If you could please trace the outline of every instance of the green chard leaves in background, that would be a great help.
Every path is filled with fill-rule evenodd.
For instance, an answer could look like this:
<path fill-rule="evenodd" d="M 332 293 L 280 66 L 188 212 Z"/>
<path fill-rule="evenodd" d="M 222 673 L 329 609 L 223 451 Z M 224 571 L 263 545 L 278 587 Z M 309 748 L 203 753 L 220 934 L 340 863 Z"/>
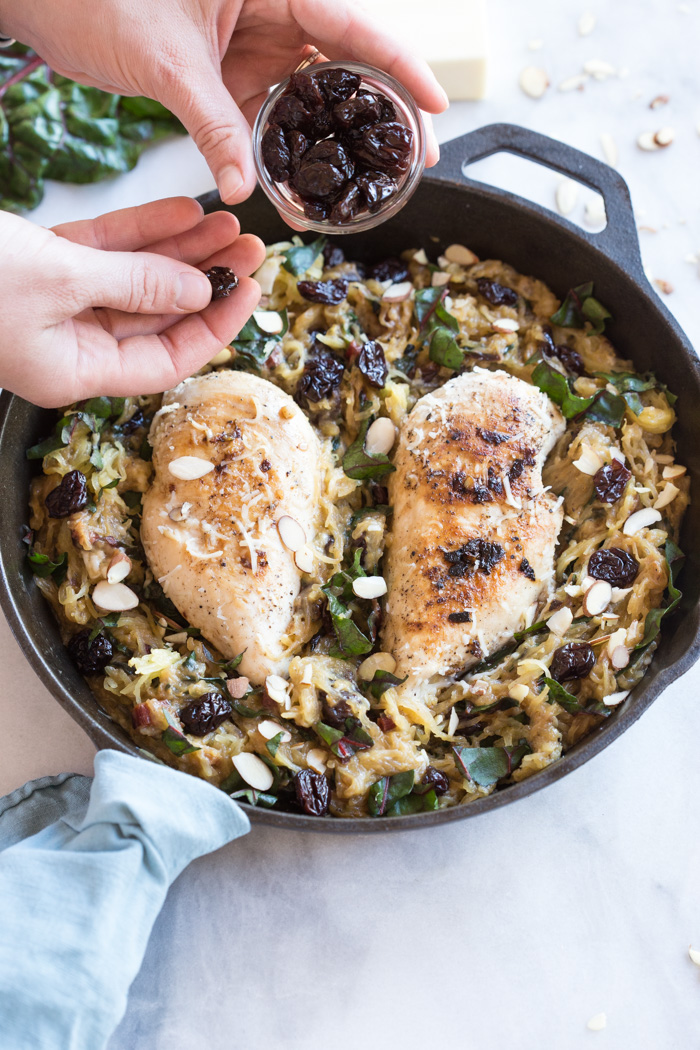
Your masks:
<path fill-rule="evenodd" d="M 658 636 L 661 626 L 662 619 L 677 608 L 682 598 L 682 593 L 675 584 L 676 577 L 681 570 L 685 559 L 684 554 L 673 540 L 667 539 L 665 546 L 665 555 L 669 576 L 667 588 L 668 592 L 668 604 L 664 607 L 651 609 L 647 614 L 645 622 L 645 632 L 642 639 L 635 648 L 633 659 L 640 657 L 644 651 Z"/>
<path fill-rule="evenodd" d="M 284 257 L 283 267 L 295 277 L 303 276 L 312 266 L 322 251 L 326 242 L 325 235 L 308 244 L 293 246 L 283 253 Z"/>
<path fill-rule="evenodd" d="M 16 44 L 0 53 L 0 207 L 11 212 L 34 209 L 43 198 L 45 179 L 76 183 L 92 183 L 133 168 L 144 148 L 150 143 L 174 133 L 184 133 L 181 123 L 157 102 L 142 97 L 126 98 L 78 84 L 50 70 L 40 57 L 24 45 Z"/>
<path fill-rule="evenodd" d="M 430 345 L 429 355 L 431 360 L 443 367 L 456 370 L 464 364 L 465 352 L 459 345 L 456 338 L 459 333 L 459 323 L 455 317 L 449 313 L 443 303 L 448 291 L 443 287 L 430 287 L 416 291 L 414 305 L 414 314 L 425 339 Z"/>
<path fill-rule="evenodd" d="M 569 380 L 549 363 L 542 361 L 535 368 L 532 374 L 532 382 L 550 397 L 553 402 L 559 406 L 565 419 L 569 420 L 579 415 L 619 428 L 624 417 L 627 403 L 623 396 L 613 394 L 605 389 L 599 391 L 591 397 L 580 397 L 572 391 Z"/>
<path fill-rule="evenodd" d="M 590 322 L 595 332 L 601 335 L 604 331 L 606 322 L 612 316 L 606 308 L 593 296 L 594 286 L 593 282 L 588 282 L 570 290 L 559 309 L 550 317 L 552 323 L 561 327 L 578 328 L 583 328 L 586 322 Z"/>
<path fill-rule="evenodd" d="M 260 367 L 264 364 L 289 328 L 287 310 L 279 312 L 282 322 L 281 332 L 273 336 L 263 331 L 257 324 L 253 316 L 246 323 L 230 346 L 236 350 L 236 357 L 231 365 L 235 369 L 258 372 Z"/>
<path fill-rule="evenodd" d="M 355 480 L 377 479 L 395 470 L 395 466 L 391 462 L 387 455 L 382 454 L 370 455 L 365 448 L 365 441 L 372 419 L 366 419 L 363 424 L 355 440 L 348 448 L 343 458 L 342 465 L 347 476 Z"/>
<path fill-rule="evenodd" d="M 458 769 L 469 780 L 480 786 L 486 787 L 495 784 L 498 780 L 511 774 L 520 764 L 525 756 L 533 751 L 524 740 L 515 748 L 497 747 L 453 747 Z"/>

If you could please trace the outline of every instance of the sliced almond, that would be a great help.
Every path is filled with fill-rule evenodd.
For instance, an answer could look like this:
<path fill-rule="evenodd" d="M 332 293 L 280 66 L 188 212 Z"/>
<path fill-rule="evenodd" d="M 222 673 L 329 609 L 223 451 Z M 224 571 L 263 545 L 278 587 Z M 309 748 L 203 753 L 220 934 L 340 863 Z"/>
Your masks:
<path fill-rule="evenodd" d="M 657 146 L 661 148 L 664 148 L 668 146 L 674 141 L 675 135 L 674 129 L 669 127 L 665 127 L 654 133 L 654 140 Z"/>
<path fill-rule="evenodd" d="M 163 641 L 171 644 L 172 645 L 178 645 L 186 642 L 188 637 L 187 632 L 184 631 L 167 635 L 164 636 Z"/>
<path fill-rule="evenodd" d="M 622 645 L 618 645 L 613 651 L 610 657 L 611 663 L 615 670 L 620 670 L 626 667 L 629 663 L 630 653 L 626 646 Z"/>
<path fill-rule="evenodd" d="M 654 278 L 654 283 L 659 290 L 660 290 L 662 294 L 667 295 L 673 294 L 674 288 L 672 284 L 666 280 L 661 278 Z"/>
<path fill-rule="evenodd" d="M 669 95 L 658 95 L 650 102 L 649 107 L 650 109 L 655 110 L 669 103 L 670 99 Z"/>
<path fill-rule="evenodd" d="M 674 462 L 674 458 L 672 455 L 659 453 L 654 453 L 654 458 L 658 464 L 671 464 Z"/>
<path fill-rule="evenodd" d="M 695 949 L 691 946 L 689 946 L 688 953 L 691 960 L 696 966 L 700 966 L 700 950 Z"/>
<path fill-rule="evenodd" d="M 187 518 L 192 505 L 190 502 L 185 502 L 179 507 L 172 508 L 169 513 L 169 518 L 173 521 L 182 521 Z"/>
<path fill-rule="evenodd" d="M 573 614 L 570 608 L 566 607 L 562 607 L 553 613 L 547 620 L 547 627 L 554 633 L 560 636 L 564 636 L 569 629 L 573 621 Z"/>
<path fill-rule="evenodd" d="M 374 677 L 376 671 L 381 670 L 393 674 L 396 668 L 396 660 L 390 653 L 384 652 L 379 652 L 368 657 L 359 665 L 358 672 L 359 677 L 366 681 L 371 681 Z"/>
<path fill-rule="evenodd" d="M 613 587 L 612 592 L 612 603 L 615 604 L 623 600 L 632 592 L 633 588 L 623 588 Z"/>
<path fill-rule="evenodd" d="M 549 86 L 550 82 L 549 77 L 545 70 L 539 67 L 529 66 L 523 69 L 520 75 L 519 81 L 519 85 L 521 89 L 525 94 L 534 99 L 538 99 L 542 97 Z"/>
<path fill-rule="evenodd" d="M 106 575 L 107 581 L 111 584 L 119 583 L 125 579 L 131 571 L 132 565 L 130 558 L 121 550 L 116 550 L 109 564 Z"/>
<path fill-rule="evenodd" d="M 397 429 L 394 423 L 387 417 L 378 417 L 370 426 L 367 432 L 364 445 L 366 453 L 371 456 L 386 455 L 390 452 L 395 442 L 397 434 Z"/>
<path fill-rule="evenodd" d="M 440 287 L 446 285 L 450 282 L 451 276 L 450 274 L 436 269 L 431 276 L 431 285 L 434 287 Z"/>
<path fill-rule="evenodd" d="M 495 331 L 506 334 L 511 334 L 519 330 L 519 323 L 517 320 L 509 318 L 498 318 L 492 322 L 492 327 Z"/>
<path fill-rule="evenodd" d="M 529 687 L 523 683 L 514 683 L 509 687 L 508 696 L 520 703 L 529 695 Z"/>
<path fill-rule="evenodd" d="M 276 522 L 278 533 L 282 542 L 287 549 L 295 553 L 303 548 L 307 542 L 307 538 L 304 529 L 294 518 L 289 515 L 284 515 Z"/>
<path fill-rule="evenodd" d="M 658 510 L 664 508 L 672 502 L 681 490 L 670 481 L 666 483 L 653 505 L 654 509 Z"/>
<path fill-rule="evenodd" d="M 449 262 L 457 264 L 463 267 L 469 267 L 479 262 L 479 257 L 464 245 L 456 243 L 448 246 L 445 251 L 444 258 Z"/>
<path fill-rule="evenodd" d="M 360 577 L 353 582 L 353 592 L 359 597 L 365 599 L 373 599 L 378 598 L 387 592 L 387 586 L 384 577 L 380 576 L 368 576 L 364 577 Z"/>
<path fill-rule="evenodd" d="M 558 183 L 555 196 L 557 208 L 560 214 L 565 216 L 570 214 L 574 210 L 578 198 L 579 186 L 577 182 L 571 179 L 565 178 Z"/>
<path fill-rule="evenodd" d="M 231 359 L 232 355 L 230 347 L 224 347 L 210 360 L 209 364 L 214 367 L 228 363 Z"/>
<path fill-rule="evenodd" d="M 662 474 L 662 477 L 667 480 L 679 477 L 685 474 L 687 469 L 683 464 L 671 464 L 664 467 Z"/>
<path fill-rule="evenodd" d="M 258 731 L 266 740 L 270 740 L 282 732 L 282 738 L 281 743 L 289 742 L 292 738 L 291 733 L 276 722 L 271 720 L 263 720 L 257 726 Z"/>
<path fill-rule="evenodd" d="M 383 301 L 390 302 L 397 302 L 406 301 L 410 296 L 413 289 L 413 284 L 409 281 L 405 281 L 390 285 L 384 292 L 382 297 Z"/>
<path fill-rule="evenodd" d="M 586 576 L 582 579 L 581 584 L 582 590 L 584 594 L 595 584 L 597 578 L 590 576 Z"/>
<path fill-rule="evenodd" d="M 610 603 L 612 595 L 612 587 L 607 581 L 597 580 L 586 593 L 583 604 L 583 610 L 585 615 L 592 616 L 597 616 L 607 608 Z"/>
<path fill-rule="evenodd" d="M 447 729 L 447 735 L 454 736 L 459 726 L 459 716 L 455 707 L 451 708 Z"/>
<path fill-rule="evenodd" d="M 603 465 L 603 459 L 592 449 L 586 445 L 580 445 L 581 451 L 577 460 L 573 461 L 573 466 L 577 468 L 580 472 L 593 477 Z"/>
<path fill-rule="evenodd" d="M 602 226 L 607 223 L 607 217 L 603 200 L 599 197 L 595 197 L 587 202 L 585 208 L 585 220 L 586 224 L 592 227 Z"/>
<path fill-rule="evenodd" d="M 313 573 L 315 566 L 315 559 L 312 549 L 306 545 L 301 550 L 294 552 L 294 560 L 297 567 L 300 571 L 309 575 Z"/>
<path fill-rule="evenodd" d="M 413 257 L 413 261 L 423 266 L 428 265 L 428 259 L 424 249 L 420 249 L 414 253 Z"/>
<path fill-rule="evenodd" d="M 604 132 L 600 136 L 600 140 L 603 153 L 605 159 L 608 164 L 613 167 L 617 166 L 619 158 L 619 154 L 616 141 L 610 133 Z"/>
<path fill-rule="evenodd" d="M 587 1023 L 587 1028 L 592 1031 L 599 1031 L 605 1029 L 607 1022 L 606 1013 L 602 1012 L 591 1017 Z"/>
<path fill-rule="evenodd" d="M 593 31 L 597 23 L 596 16 L 590 11 L 586 11 L 579 18 L 577 27 L 579 35 L 583 37 L 590 35 Z"/>
<path fill-rule="evenodd" d="M 605 705 L 610 707 L 617 706 L 625 700 L 629 694 L 630 690 L 623 690 L 604 696 L 602 701 Z"/>
<path fill-rule="evenodd" d="M 583 589 L 580 584 L 568 584 L 563 588 L 566 594 L 571 597 L 580 597 L 583 592 Z"/>
<path fill-rule="evenodd" d="M 586 61 L 583 66 L 583 71 L 598 80 L 604 80 L 610 77 L 616 76 L 617 72 L 616 68 L 608 62 L 604 60 L 594 58 Z"/>
<path fill-rule="evenodd" d="M 108 611 L 120 612 L 136 608 L 139 603 L 139 598 L 130 588 L 121 582 L 112 583 L 105 581 L 98 582 L 92 593 L 92 600 L 98 608 Z"/>
<path fill-rule="evenodd" d="M 264 332 L 272 335 L 281 333 L 284 327 L 284 320 L 280 313 L 273 311 L 262 311 L 258 310 L 253 313 L 253 318 L 258 327 Z"/>
<path fill-rule="evenodd" d="M 280 272 L 282 261 L 282 256 L 273 255 L 266 259 L 253 275 L 260 287 L 263 295 L 271 295 L 273 291 L 275 281 Z"/>
<path fill-rule="evenodd" d="M 210 461 L 196 456 L 182 456 L 170 461 L 168 468 L 169 472 L 175 477 L 181 480 L 195 480 L 200 478 L 211 472 L 214 468 L 214 464 Z"/>
<path fill-rule="evenodd" d="M 287 688 L 288 682 L 280 676 L 272 674 L 266 677 L 265 686 L 268 695 L 277 702 L 283 703 L 287 700 L 288 696 Z"/>
<path fill-rule="evenodd" d="M 575 90 L 583 90 L 589 78 L 586 74 L 577 74 L 565 79 L 558 84 L 558 92 L 566 93 Z"/>
<path fill-rule="evenodd" d="M 325 760 L 326 754 L 322 749 L 312 748 L 307 753 L 305 757 L 308 766 L 314 771 L 322 775 L 326 772 L 327 768 Z"/>
<path fill-rule="evenodd" d="M 661 148 L 660 146 L 656 141 L 654 132 L 647 131 L 640 134 L 637 139 L 637 146 L 644 151 L 655 151 Z"/>
<path fill-rule="evenodd" d="M 643 529 L 651 526 L 661 520 L 661 515 L 657 509 L 647 508 L 642 508 L 628 517 L 623 527 L 623 533 L 626 535 L 634 535 Z"/>
<path fill-rule="evenodd" d="M 627 636 L 627 632 L 625 628 L 619 628 L 610 635 L 608 639 L 606 648 L 609 656 L 612 657 L 612 654 L 617 647 L 625 644 Z"/>
<path fill-rule="evenodd" d="M 256 790 L 267 791 L 272 785 L 274 781 L 273 773 L 260 757 L 252 753 L 244 752 L 232 758 L 233 764 L 239 774 L 248 785 Z"/>
<path fill-rule="evenodd" d="M 240 677 L 228 679 L 226 685 L 230 696 L 234 699 L 242 699 L 246 694 L 250 687 L 249 679 L 243 676 L 238 676 Z"/>

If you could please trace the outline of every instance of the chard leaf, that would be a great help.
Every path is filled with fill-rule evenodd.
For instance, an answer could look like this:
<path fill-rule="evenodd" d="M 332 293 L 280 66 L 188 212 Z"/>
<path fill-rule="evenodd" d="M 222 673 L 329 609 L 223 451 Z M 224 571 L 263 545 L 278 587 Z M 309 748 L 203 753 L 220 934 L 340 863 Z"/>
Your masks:
<path fill-rule="evenodd" d="M 370 787 L 368 797 L 368 808 L 370 815 L 376 817 L 385 815 L 388 807 L 411 793 L 415 780 L 415 774 L 414 769 L 391 776 L 382 778 Z"/>
<path fill-rule="evenodd" d="M 502 778 L 512 773 L 520 764 L 524 756 L 531 752 L 531 748 L 525 741 L 521 741 L 518 747 L 513 748 L 486 746 L 470 748 L 457 746 L 453 747 L 458 767 L 468 779 L 481 786 L 487 787 L 492 785 Z"/>
<path fill-rule="evenodd" d="M 624 397 L 615 395 L 606 390 L 602 390 L 593 397 L 591 406 L 585 413 L 587 418 L 603 422 L 616 428 L 620 427 L 624 418 L 627 402 L 626 397 L 634 396 L 629 394 Z"/>
<path fill-rule="evenodd" d="M 422 327 L 427 319 L 432 315 L 435 310 L 438 303 L 444 298 L 447 293 L 444 287 L 436 286 L 423 289 L 416 290 L 414 301 L 414 315 L 420 327 Z"/>
<path fill-rule="evenodd" d="M 496 666 L 504 659 L 516 651 L 526 637 L 541 632 L 546 626 L 546 621 L 539 621 L 527 628 L 514 634 L 512 641 L 508 643 L 495 652 L 478 663 L 469 668 L 465 674 L 458 677 L 465 677 L 468 675 L 477 674 L 492 669 Z"/>
<path fill-rule="evenodd" d="M 283 253 L 284 258 L 283 267 L 290 273 L 296 277 L 300 277 L 308 271 L 321 253 L 326 242 L 326 237 L 322 236 L 308 244 L 300 246 L 294 246 Z"/>
<path fill-rule="evenodd" d="M 246 323 L 230 346 L 236 350 L 237 355 L 233 367 L 238 363 L 246 369 L 256 370 L 265 363 L 288 329 L 288 320 L 287 311 L 283 310 L 278 314 L 282 317 L 283 327 L 279 334 L 271 335 L 262 331 L 252 316 Z"/>
<path fill-rule="evenodd" d="M 26 458 L 30 460 L 35 460 L 42 459 L 51 452 L 56 451 L 66 446 L 69 440 L 69 435 L 65 434 L 66 429 L 70 427 L 72 421 L 70 416 L 63 416 L 56 424 L 53 435 L 26 450 Z"/>
<path fill-rule="evenodd" d="M 267 749 L 272 757 L 274 758 L 281 743 L 283 738 L 283 732 L 280 732 L 266 742 Z"/>
<path fill-rule="evenodd" d="M 267 808 L 271 808 L 276 804 L 278 800 L 276 796 L 266 792 L 262 792 L 252 788 L 248 787 L 233 792 L 229 792 L 230 797 L 235 800 L 239 799 L 247 801 L 251 805 L 255 806 L 259 805 Z"/>
<path fill-rule="evenodd" d="M 663 607 L 650 610 L 647 614 L 645 622 L 645 631 L 642 640 L 635 646 L 633 659 L 638 659 L 644 651 L 658 636 L 664 616 L 676 609 L 682 597 L 682 592 L 676 587 L 675 582 L 676 577 L 681 570 L 686 557 L 673 540 L 668 539 L 665 545 L 665 555 L 669 576 L 667 589 L 668 593 L 668 604 Z"/>
<path fill-rule="evenodd" d="M 37 551 L 30 547 L 27 553 L 27 557 L 34 575 L 43 578 L 53 576 L 56 583 L 59 586 L 65 579 L 67 572 L 67 553 L 64 552 L 56 562 L 52 561 L 50 557 Z"/>
<path fill-rule="evenodd" d="M 320 721 L 314 724 L 313 729 L 321 739 L 325 743 L 330 747 L 343 738 L 343 731 L 336 729 Z"/>
<path fill-rule="evenodd" d="M 464 352 L 457 343 L 453 331 L 445 327 L 435 327 L 431 338 L 429 356 L 432 361 L 444 367 L 454 370 L 459 369 L 464 362 L 465 356 Z"/>
<path fill-rule="evenodd" d="M 200 750 L 200 748 L 190 743 L 184 734 L 180 732 L 172 726 L 168 726 L 162 734 L 161 739 L 173 754 L 177 756 L 182 756 Z"/>
<path fill-rule="evenodd" d="M 339 647 L 339 656 L 353 656 L 362 655 L 370 652 L 373 646 L 371 640 L 367 638 L 354 622 L 349 608 L 338 599 L 327 586 L 322 588 L 328 599 L 328 606 Z"/>
<path fill-rule="evenodd" d="M 383 670 L 377 670 L 368 686 L 369 691 L 373 697 L 379 699 L 387 689 L 403 684 L 407 679 L 408 675 L 400 679 L 390 672 Z"/>
<path fill-rule="evenodd" d="M 340 730 L 321 722 L 314 723 L 313 729 L 334 754 L 342 760 L 349 758 L 358 751 L 370 749 L 373 745 L 374 741 L 370 734 L 364 729 L 359 719 L 352 716 L 345 719 L 345 730 Z"/>
<path fill-rule="evenodd" d="M 355 440 L 348 448 L 343 458 L 342 465 L 347 476 L 355 480 L 377 479 L 397 469 L 385 454 L 370 455 L 365 449 L 365 439 L 372 419 L 366 419 L 363 424 Z"/>
<path fill-rule="evenodd" d="M 642 392 L 657 388 L 658 383 L 653 373 L 640 374 L 631 372 L 597 372 L 593 374 L 597 377 L 603 378 L 617 389 L 620 393 L 635 392 Z"/>
<path fill-rule="evenodd" d="M 580 703 L 577 698 L 570 693 L 557 681 L 549 677 L 545 676 L 544 683 L 548 688 L 548 692 L 547 703 L 557 702 L 569 713 L 575 714 L 585 709 Z"/>
<path fill-rule="evenodd" d="M 229 661 L 221 664 L 221 668 L 225 673 L 229 674 L 238 668 L 246 651 L 245 648 L 243 651 Z"/>
<path fill-rule="evenodd" d="M 551 322 L 561 327 L 581 328 L 585 326 L 586 321 L 590 322 L 596 333 L 600 334 L 604 331 L 606 322 L 612 316 L 606 308 L 593 296 L 594 286 L 592 281 L 570 290 L 559 309 L 550 317 Z"/>
<path fill-rule="evenodd" d="M 387 818 L 400 816 L 411 815 L 424 811 L 426 808 L 427 795 L 414 794 L 410 794 L 399 799 L 387 807 L 385 815 Z"/>
<path fill-rule="evenodd" d="M 227 691 L 226 695 L 234 711 L 242 717 L 249 718 L 262 717 L 268 714 L 263 710 L 255 710 L 244 704 L 239 699 L 231 698 Z"/>
<path fill-rule="evenodd" d="M 565 419 L 572 419 L 577 416 L 583 416 L 619 427 L 623 419 L 626 406 L 625 399 L 604 389 L 587 398 L 580 397 L 572 391 L 568 379 L 547 362 L 541 361 L 535 368 L 532 374 L 532 382 L 550 397 L 560 408 Z"/>
<path fill-rule="evenodd" d="M 370 507 L 364 507 L 359 510 L 354 512 L 349 519 L 347 528 L 349 532 L 353 531 L 355 525 L 361 520 L 371 514 L 378 513 L 387 517 L 393 513 L 393 507 L 382 504 L 377 504 Z"/>

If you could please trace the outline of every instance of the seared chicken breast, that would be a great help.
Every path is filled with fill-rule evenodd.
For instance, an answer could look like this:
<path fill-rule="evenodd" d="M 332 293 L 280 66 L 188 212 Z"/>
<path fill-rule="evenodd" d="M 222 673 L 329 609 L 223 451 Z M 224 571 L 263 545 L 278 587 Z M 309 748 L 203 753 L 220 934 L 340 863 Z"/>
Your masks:
<path fill-rule="evenodd" d="M 270 673 L 285 674 L 289 663 L 284 642 L 300 587 L 301 571 L 296 562 L 314 557 L 302 544 L 313 541 L 319 518 L 319 442 L 309 422 L 290 396 L 273 384 L 247 372 L 219 371 L 188 379 L 166 394 L 151 429 L 155 478 L 143 501 L 142 539 L 150 567 L 166 593 L 186 619 L 229 659 L 245 650 L 239 671 L 257 684 Z"/>
<path fill-rule="evenodd" d="M 476 369 L 455 378 L 419 400 L 403 424 L 389 484 L 394 522 L 385 574 L 389 586 L 382 645 L 397 660 L 397 674 L 425 677 L 460 672 L 494 651 L 522 626 L 522 616 L 552 583 L 555 545 L 564 515 L 558 500 L 542 488 L 542 468 L 547 455 L 564 430 L 564 420 L 546 395 L 537 388 L 502 371 Z"/>

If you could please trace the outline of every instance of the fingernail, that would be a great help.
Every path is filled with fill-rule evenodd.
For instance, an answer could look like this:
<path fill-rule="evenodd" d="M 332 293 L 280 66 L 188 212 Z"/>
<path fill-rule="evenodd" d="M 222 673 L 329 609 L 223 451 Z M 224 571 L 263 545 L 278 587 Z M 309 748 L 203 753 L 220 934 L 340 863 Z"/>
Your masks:
<path fill-rule="evenodd" d="M 219 190 L 222 201 L 231 203 L 243 186 L 244 182 L 243 176 L 240 169 L 235 165 L 230 165 L 221 170 L 218 181 Z"/>
<path fill-rule="evenodd" d="M 205 308 L 211 300 L 211 284 L 204 274 L 200 276 L 191 272 L 184 272 L 180 274 L 176 305 L 180 309 L 188 311 L 197 311 Z"/>

